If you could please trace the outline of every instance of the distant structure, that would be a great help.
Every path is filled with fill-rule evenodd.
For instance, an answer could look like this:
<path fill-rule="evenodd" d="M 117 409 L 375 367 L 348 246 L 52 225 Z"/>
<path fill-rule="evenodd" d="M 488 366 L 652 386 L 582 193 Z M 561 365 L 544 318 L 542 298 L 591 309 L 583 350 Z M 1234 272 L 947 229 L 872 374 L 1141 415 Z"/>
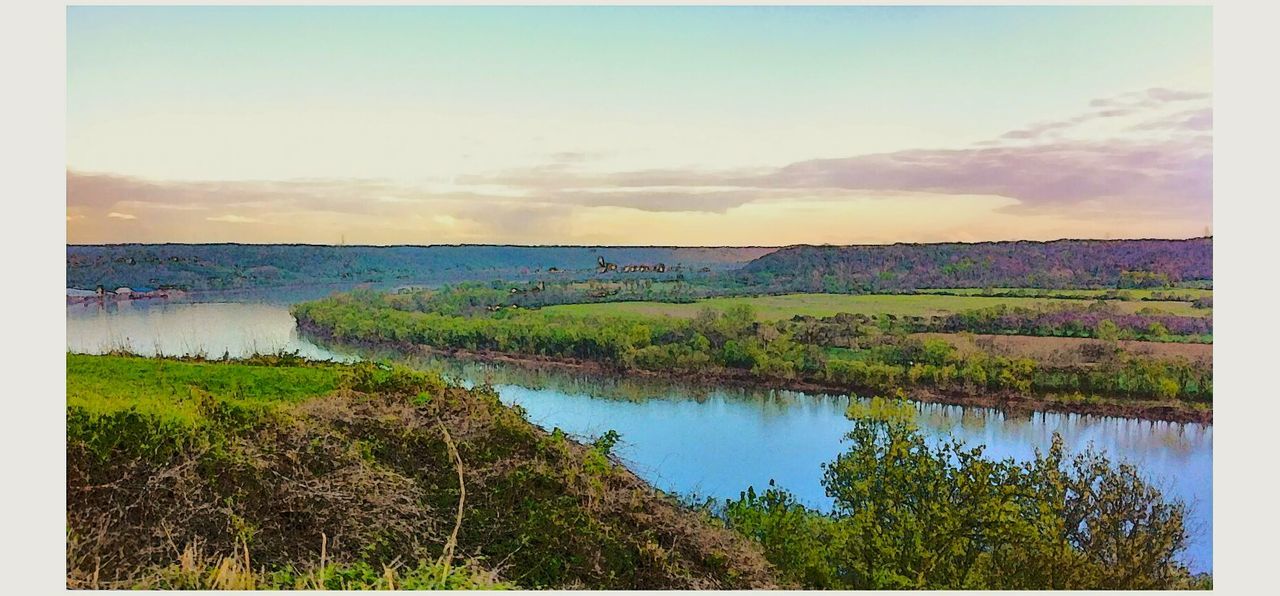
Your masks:
<path fill-rule="evenodd" d="M 656 272 L 661 273 L 666 271 L 666 266 L 662 263 L 658 263 L 653 265 L 645 264 L 636 264 L 624 266 L 622 270 L 624 273 L 641 272 Z"/>
<path fill-rule="evenodd" d="M 618 266 L 614 263 L 606 262 L 602 256 L 598 256 L 598 273 L 602 274 L 604 273 L 616 271 L 618 270 Z"/>

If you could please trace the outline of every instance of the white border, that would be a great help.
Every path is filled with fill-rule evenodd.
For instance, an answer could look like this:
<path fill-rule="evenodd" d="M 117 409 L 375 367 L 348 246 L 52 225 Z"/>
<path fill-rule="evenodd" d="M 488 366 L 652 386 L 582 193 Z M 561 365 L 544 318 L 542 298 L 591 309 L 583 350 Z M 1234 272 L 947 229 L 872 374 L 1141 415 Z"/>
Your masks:
<path fill-rule="evenodd" d="M 1273 499 L 1277 466 L 1274 459 L 1277 416 L 1276 372 L 1278 368 L 1275 255 L 1280 254 L 1275 173 L 1280 170 L 1275 147 L 1280 138 L 1275 112 L 1280 106 L 1276 80 L 1280 11 L 1272 3 L 1222 0 L 1214 5 L 1215 115 L 1215 320 L 1217 381 L 1214 521 L 1215 585 L 1219 592 L 1244 594 L 1274 587 L 1276 515 Z M 23 594 L 62 591 L 65 584 L 65 429 L 62 398 L 65 394 L 63 284 L 65 224 L 56 217 L 65 213 L 65 6 L 23 1 L 6 3 L 0 21 L 2 147 L 4 243 L 6 336 L 3 348 L 6 409 L 3 428 L 5 540 L 0 540 L 4 553 L 6 592 Z M 1206 4 L 1202 2 L 1132 2 L 1136 4 Z M 504 4 L 565 4 L 565 2 L 512 2 Z"/>

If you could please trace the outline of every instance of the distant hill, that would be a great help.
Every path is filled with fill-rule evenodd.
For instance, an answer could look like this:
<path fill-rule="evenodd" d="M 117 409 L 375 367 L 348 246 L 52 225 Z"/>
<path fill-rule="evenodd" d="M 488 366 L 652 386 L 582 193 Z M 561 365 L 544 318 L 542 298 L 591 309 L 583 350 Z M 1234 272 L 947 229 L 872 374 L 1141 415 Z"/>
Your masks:
<path fill-rule="evenodd" d="M 719 271 L 739 266 L 776 248 L 752 247 L 743 248 L 623 247 L 457 245 L 372 247 L 368 246 L 272 245 L 218 244 L 125 244 L 121 245 L 68 245 L 67 250 L 67 288 L 94 289 L 98 284 L 108 288 L 174 286 L 192 290 L 242 289 L 311 284 L 354 283 L 385 283 L 430 284 L 468 280 L 515 279 L 547 274 L 551 268 L 567 273 L 595 271 L 598 257 L 616 265 L 664 263 L 669 268 L 682 264 L 685 269 Z"/>
<path fill-rule="evenodd" d="M 850 292 L 890 291 L 929 288 L 1000 287 L 1062 288 L 1069 287 L 1155 287 L 1193 282 L 1212 282 L 1212 237 L 1185 240 L 1063 240 L 1047 242 L 1020 241 L 1002 242 L 836 246 L 791 246 L 769 253 L 747 264 L 734 275 L 740 282 L 775 290 Z"/>

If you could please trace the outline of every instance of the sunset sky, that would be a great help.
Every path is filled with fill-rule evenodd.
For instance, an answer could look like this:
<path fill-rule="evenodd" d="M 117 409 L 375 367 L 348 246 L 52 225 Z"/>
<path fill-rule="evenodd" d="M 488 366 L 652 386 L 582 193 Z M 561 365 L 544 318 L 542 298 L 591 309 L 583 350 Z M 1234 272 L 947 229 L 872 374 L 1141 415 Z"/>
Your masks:
<path fill-rule="evenodd" d="M 69 243 L 218 242 L 758 245 L 1199 236 L 1212 224 L 1212 12 L 1202 7 L 975 8 L 158 8 L 71 7 L 67 14 L 67 230 Z"/>

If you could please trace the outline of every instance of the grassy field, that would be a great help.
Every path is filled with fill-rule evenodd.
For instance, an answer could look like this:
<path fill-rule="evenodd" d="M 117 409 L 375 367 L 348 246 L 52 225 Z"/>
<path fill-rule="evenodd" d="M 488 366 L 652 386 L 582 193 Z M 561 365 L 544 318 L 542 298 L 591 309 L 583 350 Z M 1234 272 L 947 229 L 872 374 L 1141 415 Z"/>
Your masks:
<path fill-rule="evenodd" d="M 645 316 L 666 315 L 691 319 L 704 306 L 723 310 L 737 304 L 749 304 L 755 308 L 761 320 L 778 320 L 800 315 L 823 317 L 840 313 L 889 314 L 900 316 L 934 316 L 990 307 L 1000 304 L 1028 307 L 1050 304 L 1081 305 L 1081 300 L 1040 298 L 999 298 L 979 296 L 920 295 L 791 294 L 778 296 L 712 298 L 691 303 L 627 302 L 563 305 L 544 308 L 543 312 L 585 315 L 636 315 Z M 1196 309 L 1186 302 L 1164 301 L 1112 301 L 1123 312 L 1136 312 L 1145 308 L 1156 309 L 1180 316 L 1203 316 L 1208 313 L 1202 309 Z"/>
<path fill-rule="evenodd" d="M 290 367 L 261 366 L 233 363 L 212 366 L 199 363 L 125 356 L 97 356 L 67 354 L 67 406 L 94 416 L 109 415 L 129 410 L 167 422 L 187 426 L 199 423 L 207 415 L 207 408 L 203 408 L 201 396 L 243 408 L 260 409 L 329 393 L 338 386 L 339 376 L 336 368 L 324 366 Z"/>

